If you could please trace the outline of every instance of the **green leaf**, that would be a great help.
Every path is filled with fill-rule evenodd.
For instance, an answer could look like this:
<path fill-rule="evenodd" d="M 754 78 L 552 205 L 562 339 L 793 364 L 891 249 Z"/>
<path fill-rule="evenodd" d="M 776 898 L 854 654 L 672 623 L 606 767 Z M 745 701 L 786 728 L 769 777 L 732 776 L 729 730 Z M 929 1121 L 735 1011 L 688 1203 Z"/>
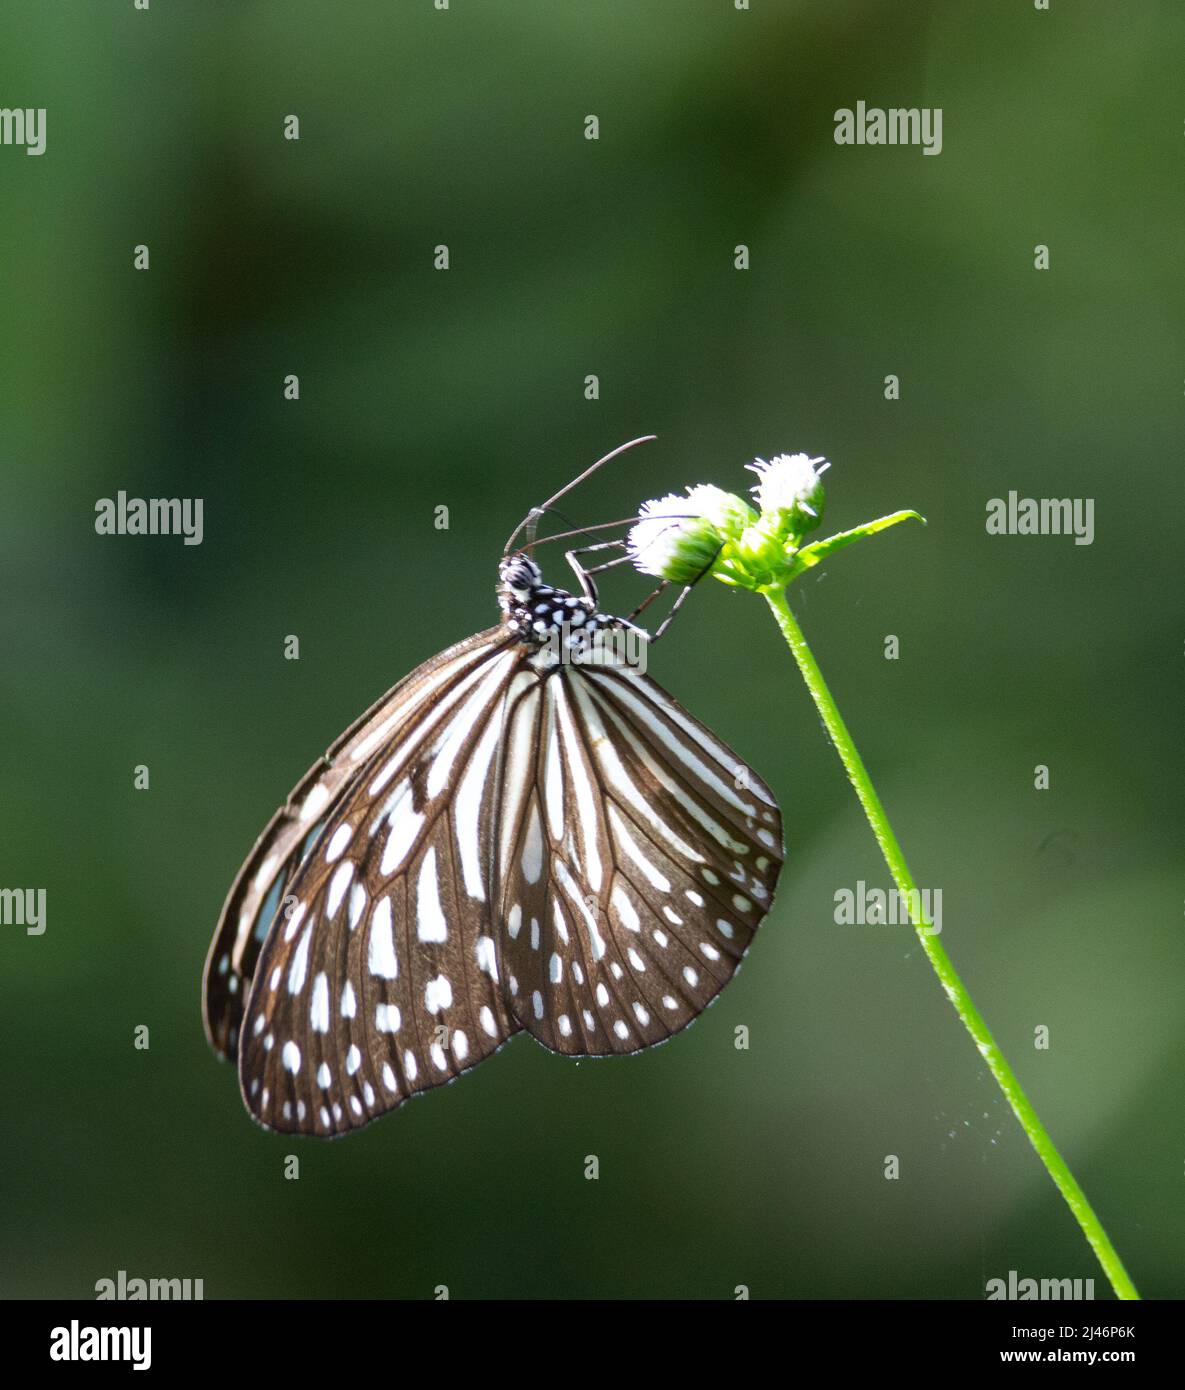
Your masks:
<path fill-rule="evenodd" d="M 837 551 L 865 537 L 873 535 L 908 519 L 914 519 L 926 526 L 926 519 L 914 510 L 901 510 L 803 547 L 794 555 L 790 578 L 794 577 L 824 560 Z"/>

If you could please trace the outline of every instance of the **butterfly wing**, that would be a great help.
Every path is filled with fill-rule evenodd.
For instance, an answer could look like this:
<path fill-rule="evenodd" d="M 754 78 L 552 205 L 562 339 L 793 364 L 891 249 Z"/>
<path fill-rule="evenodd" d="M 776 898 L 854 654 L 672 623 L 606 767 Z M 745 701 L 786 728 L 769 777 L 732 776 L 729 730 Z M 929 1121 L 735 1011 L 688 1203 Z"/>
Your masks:
<path fill-rule="evenodd" d="M 450 693 L 505 644 L 505 631 L 496 626 L 463 641 L 426 662 L 392 688 L 347 729 L 303 777 L 264 830 L 233 883 L 223 907 L 207 957 L 203 985 L 203 1015 L 206 1034 L 213 1048 L 225 1058 L 235 1059 L 247 993 L 266 935 L 282 903 L 290 902 L 289 889 L 294 876 L 323 833 L 329 811 L 379 749 L 395 742 L 404 728 L 448 699 Z"/>
<path fill-rule="evenodd" d="M 784 855 L 780 812 L 771 791 L 718 739 L 651 679 L 628 667 L 597 668 L 572 664 L 557 668 L 525 689 L 508 711 L 498 851 L 498 894 L 502 920 L 501 965 L 508 1006 L 520 1024 L 550 1049 L 577 1056 L 628 1053 L 662 1041 L 689 1024 L 731 979 L 770 903 Z"/>
<path fill-rule="evenodd" d="M 491 1054 L 520 1027 L 505 1006 L 497 978 L 492 881 L 492 840 L 504 707 L 521 673 L 522 649 L 498 632 L 442 696 L 439 685 L 417 709 L 403 715 L 328 812 L 322 834 L 285 887 L 286 906 L 267 932 L 250 991 L 239 1046 L 239 1074 L 245 1102 L 256 1118 L 272 1129 L 329 1135 L 360 1127 L 421 1091 L 447 1082 Z"/>

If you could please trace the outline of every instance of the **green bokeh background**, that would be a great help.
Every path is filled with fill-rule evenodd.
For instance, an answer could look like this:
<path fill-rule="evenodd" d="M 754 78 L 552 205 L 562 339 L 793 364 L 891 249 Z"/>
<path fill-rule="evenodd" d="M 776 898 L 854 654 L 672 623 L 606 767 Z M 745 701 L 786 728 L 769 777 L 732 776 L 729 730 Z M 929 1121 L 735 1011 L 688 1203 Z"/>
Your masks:
<path fill-rule="evenodd" d="M 1185 365 L 1181 82 L 1185 13 L 1176 3 L 797 3 L 667 0 L 293 3 L 4 2 L 0 104 L 48 108 L 46 155 L 0 147 L 2 772 L 0 882 L 48 890 L 46 935 L 0 928 L 3 1142 L 0 1146 L 0 1294 L 86 1297 L 108 1275 L 203 1277 L 207 1296 L 579 1296 L 806 1297 L 981 1297 L 989 1277 L 1103 1278 L 905 928 L 834 926 L 835 890 L 888 879 L 841 769 L 761 602 L 705 584 L 653 656 L 650 670 L 766 777 L 783 801 L 789 857 L 775 906 L 742 972 L 698 1025 L 668 1046 L 629 1060 L 572 1064 L 520 1038 L 488 1065 L 341 1143 L 295 1142 L 256 1129 L 200 1032 L 200 967 L 225 890 L 255 835 L 308 764 L 377 694 L 434 651 L 493 620 L 496 556 L 519 515 L 608 448 L 645 431 L 661 438 L 607 470 L 573 502 L 585 523 L 629 514 L 642 499 L 697 480 L 741 488 L 752 456 L 801 449 L 830 456 L 828 529 L 909 505 L 931 519 L 858 546 L 799 583 L 792 596 L 922 884 L 943 888 L 944 941 L 1145 1295 L 1183 1294 L 1183 1025 L 1181 435 Z M 857 102 L 943 107 L 943 153 L 834 145 L 833 111 Z M 117 492 L 205 499 L 205 543 L 95 535 L 94 503 Z M 985 535 L 985 502 L 1007 493 L 1096 499 L 1096 541 Z M 608 605 L 627 609 L 643 591 L 636 575 L 608 586 Z M 132 271 L 135 244 L 150 245 L 151 271 Z"/>

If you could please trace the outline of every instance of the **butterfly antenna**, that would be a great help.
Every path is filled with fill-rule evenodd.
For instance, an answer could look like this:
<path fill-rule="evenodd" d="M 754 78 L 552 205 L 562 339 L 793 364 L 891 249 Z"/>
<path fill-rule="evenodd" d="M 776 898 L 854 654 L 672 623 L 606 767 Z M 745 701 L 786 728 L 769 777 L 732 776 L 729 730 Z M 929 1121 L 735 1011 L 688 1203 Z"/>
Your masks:
<path fill-rule="evenodd" d="M 580 536 L 591 537 L 592 533 L 622 527 L 632 527 L 645 518 L 634 515 L 609 522 L 590 524 L 589 526 L 542 537 L 529 542 L 526 548 L 533 548 L 556 541 L 571 539 Z M 663 519 L 673 523 L 682 520 L 695 520 L 699 518 L 699 513 L 672 514 Z"/>
<path fill-rule="evenodd" d="M 503 555 L 507 555 L 524 529 L 528 530 L 529 535 L 528 546 L 535 544 L 535 531 L 539 520 L 553 504 L 612 460 L 637 445 L 655 440 L 657 436 L 651 434 L 633 439 L 617 447 L 591 465 L 542 504 L 532 508 L 515 529 L 505 545 Z"/>
<path fill-rule="evenodd" d="M 532 550 L 535 545 L 541 545 L 552 539 L 581 536 L 594 541 L 593 531 L 600 529 L 608 529 L 614 526 L 629 524 L 629 519 L 618 522 L 602 523 L 597 526 L 587 528 L 578 526 L 571 518 L 554 506 L 546 507 L 547 512 L 561 521 L 571 529 L 551 537 L 533 540 L 527 548 Z"/>

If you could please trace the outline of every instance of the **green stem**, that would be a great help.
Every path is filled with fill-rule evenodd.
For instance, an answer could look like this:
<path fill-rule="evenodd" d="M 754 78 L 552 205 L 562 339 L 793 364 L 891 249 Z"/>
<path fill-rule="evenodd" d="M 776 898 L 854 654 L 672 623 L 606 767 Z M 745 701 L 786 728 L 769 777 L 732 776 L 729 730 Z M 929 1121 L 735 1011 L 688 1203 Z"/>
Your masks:
<path fill-rule="evenodd" d="M 921 897 L 882 804 L 799 625 L 789 608 L 783 588 L 772 586 L 762 590 L 796 662 L 862 806 L 926 954 L 945 991 L 1045 1167 L 1073 1213 L 1119 1299 L 1136 1299 L 1140 1297 L 1084 1192 L 1050 1138 L 935 933 L 925 930 L 927 923 L 919 908 Z"/>

